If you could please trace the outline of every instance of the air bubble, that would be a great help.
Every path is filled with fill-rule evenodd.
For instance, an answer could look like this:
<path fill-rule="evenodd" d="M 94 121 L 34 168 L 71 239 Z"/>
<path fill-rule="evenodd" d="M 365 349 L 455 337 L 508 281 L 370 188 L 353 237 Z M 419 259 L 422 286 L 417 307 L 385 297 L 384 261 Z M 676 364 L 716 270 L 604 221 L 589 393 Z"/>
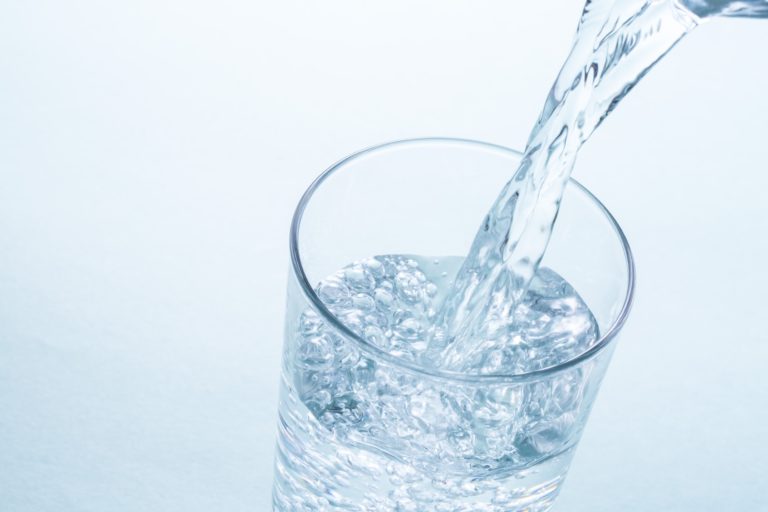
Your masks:
<path fill-rule="evenodd" d="M 361 311 L 367 312 L 375 309 L 376 305 L 374 299 L 370 295 L 364 294 L 356 294 L 352 299 L 352 306 L 356 308 Z"/>
<path fill-rule="evenodd" d="M 330 306 L 342 304 L 349 300 L 350 293 L 349 289 L 344 283 L 340 282 L 336 279 L 331 279 L 324 281 L 318 286 L 317 291 L 319 297 L 323 303 Z"/>
<path fill-rule="evenodd" d="M 354 264 L 346 269 L 344 272 L 345 281 L 350 288 L 357 291 L 367 291 L 371 290 L 375 287 L 376 281 L 374 277 L 367 272 L 363 265 L 359 264 Z"/>
<path fill-rule="evenodd" d="M 394 297 L 389 289 L 383 288 L 377 288 L 374 292 L 374 298 L 380 307 L 387 309 L 391 307 L 394 301 Z"/>
<path fill-rule="evenodd" d="M 329 365 L 333 360 L 333 348 L 332 344 L 326 336 L 314 336 L 303 339 L 300 345 L 298 354 L 301 362 L 305 365 L 311 367 L 321 367 Z"/>
<path fill-rule="evenodd" d="M 422 297 L 422 285 L 418 278 L 411 273 L 407 272 L 399 272 L 395 279 L 395 287 L 399 297 L 407 302 L 414 303 L 419 301 Z"/>

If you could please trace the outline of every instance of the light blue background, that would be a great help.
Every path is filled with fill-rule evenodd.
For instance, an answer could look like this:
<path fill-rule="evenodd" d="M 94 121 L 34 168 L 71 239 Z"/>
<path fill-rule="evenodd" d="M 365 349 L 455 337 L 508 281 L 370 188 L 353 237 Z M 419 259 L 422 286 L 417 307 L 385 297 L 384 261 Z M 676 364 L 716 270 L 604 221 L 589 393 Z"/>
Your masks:
<path fill-rule="evenodd" d="M 570 43 L 582 2 L 296 1 L 221 1 L 43 2 L 10 0 L 0 6 L 0 510 L 4 512 L 89 511 L 260 511 L 268 509 L 289 220 L 301 190 L 328 164 L 357 149 L 386 140 L 427 135 L 470 137 L 520 148 Z M 768 212 L 765 200 L 768 133 L 768 21 L 719 21 L 695 31 L 633 92 L 586 146 L 575 174 L 619 217 L 635 250 L 639 274 L 637 300 L 557 509 L 564 512 L 768 510 L 766 429 L 768 336 L 764 330 Z"/>

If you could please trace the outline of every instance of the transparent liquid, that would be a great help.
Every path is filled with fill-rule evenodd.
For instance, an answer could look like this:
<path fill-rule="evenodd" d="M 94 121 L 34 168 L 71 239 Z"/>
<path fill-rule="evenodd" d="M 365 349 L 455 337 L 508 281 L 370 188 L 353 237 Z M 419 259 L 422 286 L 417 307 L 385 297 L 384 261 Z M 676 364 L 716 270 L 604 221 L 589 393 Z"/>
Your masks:
<path fill-rule="evenodd" d="M 357 342 L 342 336 L 311 309 L 306 309 L 288 329 L 280 408 L 280 427 L 274 500 L 276 510 L 431 511 L 490 511 L 545 510 L 556 496 L 594 392 L 588 385 L 592 366 L 581 366 L 546 379 L 523 384 L 465 385 L 410 373 L 366 353 Z M 351 264 L 322 281 L 315 291 L 334 316 L 373 346 L 402 360 L 414 362 L 429 371 L 424 334 L 434 322 L 436 308 L 451 285 L 462 258 L 427 259 L 408 256 L 382 256 Z M 576 291 L 554 271 L 541 267 L 517 308 L 515 328 L 498 332 L 498 339 L 488 341 L 480 358 L 473 362 L 474 373 L 527 372 L 562 363 L 590 348 L 600 336 L 596 320 Z"/>

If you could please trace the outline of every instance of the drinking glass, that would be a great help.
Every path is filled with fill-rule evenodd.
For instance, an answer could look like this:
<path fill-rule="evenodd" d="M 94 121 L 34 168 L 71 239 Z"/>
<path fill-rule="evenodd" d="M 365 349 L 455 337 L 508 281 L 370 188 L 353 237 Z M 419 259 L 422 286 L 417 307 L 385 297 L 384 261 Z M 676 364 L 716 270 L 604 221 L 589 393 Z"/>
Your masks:
<path fill-rule="evenodd" d="M 284 512 L 307 511 L 548 511 L 560 489 L 632 301 L 634 269 L 629 245 L 614 218 L 588 190 L 572 179 L 567 187 L 555 230 L 542 265 L 554 269 L 575 288 L 592 311 L 599 326 L 600 337 L 588 350 L 562 364 L 531 372 L 485 375 L 436 369 L 379 348 L 363 329 L 368 317 L 336 318 L 328 305 L 354 301 L 373 312 L 400 288 L 375 288 L 386 269 L 372 255 L 419 255 L 394 258 L 405 270 L 420 262 L 465 254 L 486 211 L 517 166 L 521 153 L 501 146 L 469 140 L 434 138 L 393 142 L 357 152 L 329 168 L 313 182 L 298 204 L 290 231 L 290 264 L 272 508 Z M 350 275 L 351 282 L 330 291 L 316 288 L 319 282 L 353 262 L 361 262 Z M 416 332 L 410 343 L 424 342 Z"/>

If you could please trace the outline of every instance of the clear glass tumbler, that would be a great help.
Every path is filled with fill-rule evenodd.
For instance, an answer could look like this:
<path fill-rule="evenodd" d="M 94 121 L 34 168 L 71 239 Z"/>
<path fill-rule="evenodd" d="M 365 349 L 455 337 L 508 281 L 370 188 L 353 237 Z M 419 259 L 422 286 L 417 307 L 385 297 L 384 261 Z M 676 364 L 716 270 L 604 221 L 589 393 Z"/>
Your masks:
<path fill-rule="evenodd" d="M 458 139 L 420 139 L 389 143 L 356 153 L 330 167 L 310 186 L 297 207 L 290 234 L 291 273 L 289 279 L 273 501 L 274 510 L 285 512 L 308 511 L 528 511 L 547 511 L 558 494 L 631 303 L 634 271 L 629 245 L 614 218 L 592 194 L 574 180 L 567 187 L 557 225 L 543 264 L 561 274 L 581 295 L 599 323 L 600 339 L 581 355 L 562 364 L 528 373 L 483 375 L 443 371 L 421 365 L 372 343 L 382 323 L 394 324 L 405 343 L 425 342 L 396 311 L 383 314 L 394 293 L 424 293 L 421 280 L 407 279 L 392 286 L 381 286 L 386 272 L 446 261 L 445 256 L 464 256 L 485 213 L 518 164 L 520 153 L 500 146 Z M 331 289 L 316 288 L 319 282 L 353 262 L 361 262 L 346 273 L 350 280 Z M 331 312 L 331 305 L 353 302 L 368 313 L 339 318 Z M 381 255 L 420 255 L 398 257 L 383 265 L 371 257 Z"/>

